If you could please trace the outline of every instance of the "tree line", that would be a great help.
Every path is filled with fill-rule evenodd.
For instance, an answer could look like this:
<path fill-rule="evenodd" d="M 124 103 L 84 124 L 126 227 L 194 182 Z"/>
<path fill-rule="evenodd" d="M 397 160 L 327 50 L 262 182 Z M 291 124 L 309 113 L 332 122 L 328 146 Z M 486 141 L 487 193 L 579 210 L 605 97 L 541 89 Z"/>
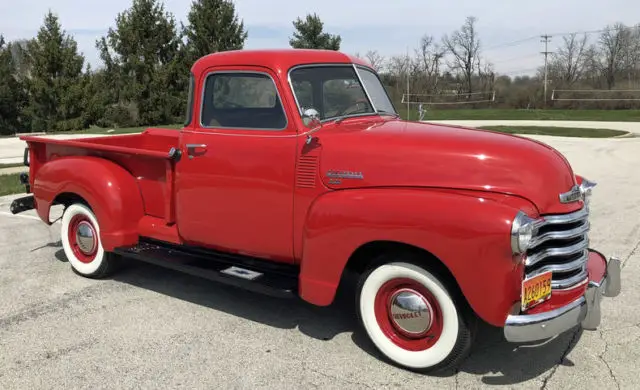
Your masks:
<path fill-rule="evenodd" d="M 77 42 L 62 27 L 57 16 L 51 10 L 46 14 L 37 35 L 31 39 L 8 42 L 0 35 L 0 134 L 13 134 L 17 132 L 68 131 L 96 126 L 105 128 L 153 125 L 182 122 L 185 109 L 189 70 L 195 59 L 214 52 L 243 49 L 248 33 L 231 0 L 192 0 L 185 24 L 176 22 L 175 16 L 165 10 L 162 0 L 132 0 L 130 7 L 118 14 L 112 27 L 95 42 L 103 66 L 93 70 L 78 49 Z M 439 38 L 427 34 L 422 37 L 412 54 L 398 55 L 386 58 L 374 50 L 358 56 L 364 58 L 379 72 L 388 91 L 397 104 L 401 101 L 409 79 L 411 93 L 422 95 L 425 103 L 446 103 L 445 107 L 458 107 L 462 104 L 485 99 L 495 91 L 497 97 L 491 106 L 516 108 L 569 107 L 627 108 L 639 106 L 634 100 L 611 100 L 603 102 L 565 100 L 549 102 L 543 93 L 544 70 L 540 68 L 534 76 L 511 77 L 497 74 L 492 63 L 483 53 L 475 17 L 467 17 L 460 28 Z M 595 42 L 589 42 L 587 35 L 564 35 L 561 46 L 549 57 L 548 71 L 549 89 L 580 90 L 606 89 L 612 91 L 604 97 L 620 99 L 640 96 L 625 90 L 640 89 L 640 26 L 630 27 L 619 23 L 603 29 Z M 313 13 L 292 22 L 293 32 L 288 44 L 293 48 L 313 48 L 340 50 L 342 36 L 327 33 L 319 16 Z M 564 91 L 562 97 L 570 99 L 580 98 L 580 93 Z M 488 102 L 466 107 L 487 107 Z"/>
<path fill-rule="evenodd" d="M 179 123 L 183 121 L 190 68 L 196 59 L 214 52 L 242 49 L 249 35 L 231 0 L 193 0 L 185 25 L 176 21 L 174 15 L 166 11 L 162 0 L 133 0 L 131 6 L 116 16 L 114 25 L 95 44 L 103 64 L 99 69 L 93 69 L 80 52 L 75 39 L 64 30 L 56 14 L 50 11 L 44 16 L 42 25 L 34 39 L 6 42 L 0 33 L 0 134 L 14 134 L 19 132 L 64 131 L 83 129 L 92 126 L 109 128 Z M 339 51 L 340 38 L 323 32 L 321 20 L 314 14 L 293 22 L 295 31 L 289 45 L 297 48 L 327 46 Z"/>
<path fill-rule="evenodd" d="M 640 24 L 633 26 L 616 23 L 596 32 L 595 38 L 586 33 L 564 34 L 555 38 L 559 44 L 548 57 L 547 76 L 547 94 L 545 99 L 544 89 L 545 69 L 541 66 L 533 70 L 534 75 L 512 76 L 496 73 L 494 64 L 483 54 L 475 17 L 467 17 L 462 27 L 438 39 L 428 34 L 422 37 L 412 54 L 397 55 L 385 58 L 375 50 L 356 55 L 369 61 L 384 78 L 394 101 L 399 103 L 407 89 L 407 78 L 410 82 L 411 101 L 430 103 L 439 108 L 482 107 L 521 108 L 584 108 L 617 109 L 640 108 Z M 493 95 L 495 91 L 495 101 L 489 102 Z M 464 103 L 482 101 L 475 104 Z"/>

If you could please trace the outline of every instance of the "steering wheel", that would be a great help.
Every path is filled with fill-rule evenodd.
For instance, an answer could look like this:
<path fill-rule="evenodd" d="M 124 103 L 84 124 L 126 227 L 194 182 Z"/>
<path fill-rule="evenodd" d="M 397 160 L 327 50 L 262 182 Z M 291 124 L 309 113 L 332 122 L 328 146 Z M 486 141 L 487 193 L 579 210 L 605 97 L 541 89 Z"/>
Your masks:
<path fill-rule="evenodd" d="M 348 112 L 349 112 L 351 108 L 355 108 L 357 110 L 365 110 L 369 107 L 367 100 L 364 99 L 360 99 L 358 100 L 352 104 L 351 104 L 344 109 L 337 113 L 336 116 L 340 116 L 344 115 Z"/>

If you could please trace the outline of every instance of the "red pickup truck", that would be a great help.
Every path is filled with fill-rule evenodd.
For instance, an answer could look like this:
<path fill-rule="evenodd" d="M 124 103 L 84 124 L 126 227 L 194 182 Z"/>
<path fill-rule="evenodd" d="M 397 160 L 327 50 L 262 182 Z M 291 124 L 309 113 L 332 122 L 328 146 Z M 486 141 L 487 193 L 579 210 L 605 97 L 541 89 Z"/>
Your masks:
<path fill-rule="evenodd" d="M 377 74 L 363 61 L 336 51 L 293 50 L 233 51 L 206 55 L 192 66 L 184 129 L 149 129 L 139 134 L 69 140 L 26 136 L 25 160 L 30 172 L 22 178 L 30 195 L 15 201 L 11 208 L 15 214 L 34 207 L 42 220 L 49 224 L 52 204 L 64 205 L 61 227 L 62 246 L 74 272 L 92 279 L 108 275 L 124 258 L 135 258 L 239 287 L 283 297 L 292 296 L 321 307 L 331 304 L 347 270 L 361 276 L 355 291 L 356 311 L 361 327 L 388 362 L 413 371 L 432 372 L 457 365 L 469 354 L 478 319 L 503 329 L 506 341 L 522 343 L 548 339 L 579 326 L 592 330 L 600 324 L 600 299 L 620 293 L 620 259 L 607 257 L 589 247 L 588 199 L 595 184 L 575 174 L 566 159 L 551 147 L 530 139 L 483 130 L 401 121 Z"/>

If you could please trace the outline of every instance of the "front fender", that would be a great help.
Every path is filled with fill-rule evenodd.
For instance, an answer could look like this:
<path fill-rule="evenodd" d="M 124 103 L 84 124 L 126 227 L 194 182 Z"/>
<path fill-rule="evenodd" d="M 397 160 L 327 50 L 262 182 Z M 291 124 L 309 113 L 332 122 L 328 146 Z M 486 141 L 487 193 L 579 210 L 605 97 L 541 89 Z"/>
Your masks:
<path fill-rule="evenodd" d="M 503 326 L 513 304 L 519 300 L 523 266 L 513 258 L 510 243 L 511 223 L 520 206 L 533 216 L 537 212 L 530 202 L 516 197 L 478 192 L 465 192 L 430 189 L 361 189 L 330 192 L 318 198 L 310 208 L 304 232 L 304 245 L 300 279 L 300 294 L 303 299 L 318 305 L 327 305 L 332 302 L 348 259 L 361 245 L 376 241 L 394 241 L 425 249 L 442 261 L 455 278 L 470 305 L 482 319 L 496 326 Z"/>
<path fill-rule="evenodd" d="M 103 247 L 108 252 L 119 246 L 130 245 L 137 243 L 138 239 L 137 223 L 144 214 L 143 203 L 139 189 L 134 177 L 122 167 L 110 161 L 101 158 L 86 156 L 64 157 L 47 162 L 37 171 L 33 187 L 33 193 L 36 200 L 38 214 L 42 220 L 49 224 L 50 207 L 58 195 L 65 193 L 75 194 L 87 201 L 95 214 L 100 226 L 100 236 Z"/>

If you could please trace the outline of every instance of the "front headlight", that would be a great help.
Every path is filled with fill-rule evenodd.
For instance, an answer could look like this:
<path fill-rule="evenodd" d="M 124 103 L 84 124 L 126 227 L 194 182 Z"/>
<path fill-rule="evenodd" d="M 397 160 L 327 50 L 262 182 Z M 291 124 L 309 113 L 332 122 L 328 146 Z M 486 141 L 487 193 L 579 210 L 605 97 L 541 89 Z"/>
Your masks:
<path fill-rule="evenodd" d="M 535 220 L 526 215 L 526 213 L 519 211 L 512 223 L 511 236 L 511 246 L 514 254 L 523 254 L 528 248 L 534 234 L 534 224 Z"/>
<path fill-rule="evenodd" d="M 579 187 L 584 203 L 588 206 L 590 198 L 592 193 L 592 189 L 598 184 L 596 183 L 588 180 L 584 178 L 583 178 L 581 183 Z"/>

